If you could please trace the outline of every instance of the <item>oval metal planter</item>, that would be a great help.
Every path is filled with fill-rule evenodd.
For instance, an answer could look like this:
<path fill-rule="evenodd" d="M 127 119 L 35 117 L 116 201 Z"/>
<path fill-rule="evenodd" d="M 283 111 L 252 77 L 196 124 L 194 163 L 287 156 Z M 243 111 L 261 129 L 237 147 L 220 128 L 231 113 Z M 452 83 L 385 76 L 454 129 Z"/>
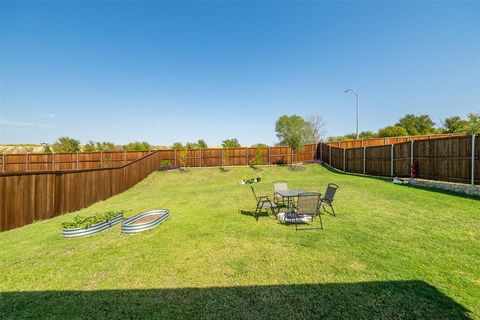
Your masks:
<path fill-rule="evenodd" d="M 92 227 L 86 228 L 64 229 L 62 229 L 62 233 L 63 237 L 70 238 L 75 237 L 86 236 L 97 233 L 110 228 L 115 225 L 119 223 L 123 220 L 123 213 L 121 213 L 116 216 L 109 221 L 102 222 L 91 226 Z"/>
<path fill-rule="evenodd" d="M 154 210 L 140 213 L 122 222 L 121 227 L 121 232 L 124 234 L 133 234 L 145 231 L 153 228 L 165 220 L 169 217 L 169 210 L 165 209 Z M 159 215 L 159 217 L 153 220 L 148 222 L 135 224 L 135 221 L 145 217 L 151 216 L 152 215 Z"/>

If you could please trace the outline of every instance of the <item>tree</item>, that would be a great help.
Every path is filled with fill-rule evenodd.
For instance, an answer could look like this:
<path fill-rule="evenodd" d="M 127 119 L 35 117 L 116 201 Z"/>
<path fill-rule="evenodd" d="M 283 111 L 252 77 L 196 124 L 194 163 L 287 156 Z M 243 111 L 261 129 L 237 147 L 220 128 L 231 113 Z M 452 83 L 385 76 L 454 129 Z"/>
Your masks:
<path fill-rule="evenodd" d="M 283 114 L 275 123 L 275 128 L 276 134 L 279 140 L 279 145 L 287 145 L 291 147 L 295 150 L 297 150 L 305 144 L 307 140 L 308 131 L 311 130 L 303 118 L 297 115 L 288 116 Z"/>
<path fill-rule="evenodd" d="M 462 119 L 458 116 L 450 116 L 452 117 L 447 117 L 442 123 L 443 131 L 447 133 L 451 133 L 466 132 L 469 122 L 468 120 L 464 120 Z"/>
<path fill-rule="evenodd" d="M 196 149 L 198 149 L 198 145 L 194 142 L 187 142 L 185 147 L 189 150 Z"/>
<path fill-rule="evenodd" d="M 229 165 L 230 159 L 230 151 L 227 146 L 222 149 L 221 162 L 221 168 L 223 171 L 227 171 L 225 167 L 225 166 Z"/>
<path fill-rule="evenodd" d="M 305 142 L 308 143 L 319 143 L 322 138 L 326 133 L 326 125 L 321 116 L 317 115 L 308 115 L 304 120 L 307 127 L 306 129 L 306 133 Z"/>
<path fill-rule="evenodd" d="M 343 136 L 332 136 L 328 137 L 327 141 L 336 141 L 351 140 L 356 139 L 356 134 L 354 133 L 350 133 Z"/>
<path fill-rule="evenodd" d="M 266 148 L 269 146 L 267 145 L 268 144 L 258 143 L 253 145 L 250 147 L 259 148 Z"/>
<path fill-rule="evenodd" d="M 179 149 L 178 157 L 179 159 L 179 163 L 182 169 L 182 171 L 186 171 L 186 169 L 188 166 L 188 149 L 186 146 Z"/>
<path fill-rule="evenodd" d="M 124 146 L 123 149 L 129 151 L 147 151 L 151 149 L 151 146 L 146 142 L 145 141 L 141 142 L 135 141 L 137 142 L 132 142 Z"/>
<path fill-rule="evenodd" d="M 199 149 L 207 149 L 208 147 L 207 143 L 204 141 L 206 140 L 200 139 L 197 141 L 197 145 Z"/>
<path fill-rule="evenodd" d="M 466 133 L 474 134 L 480 134 L 480 113 L 476 114 L 475 113 L 472 113 L 468 114 L 468 124 L 466 129 Z"/>
<path fill-rule="evenodd" d="M 89 142 L 82 147 L 82 151 L 87 152 L 92 152 L 96 151 L 95 142 L 91 140 Z"/>
<path fill-rule="evenodd" d="M 51 147 L 51 149 L 55 152 L 76 152 L 80 151 L 80 141 L 79 141 L 75 139 L 71 138 L 64 136 L 66 137 L 60 137 Z"/>
<path fill-rule="evenodd" d="M 399 126 L 387 126 L 387 127 L 380 129 L 379 128 L 378 135 L 380 137 L 390 137 L 407 136 L 408 134 L 407 130 L 403 127 Z"/>
<path fill-rule="evenodd" d="M 252 159 L 251 159 L 250 163 L 249 163 L 252 168 L 256 168 L 256 166 L 264 164 L 263 163 L 262 155 L 261 150 L 260 146 L 259 148 L 258 146 L 256 150 L 255 157 Z"/>
<path fill-rule="evenodd" d="M 378 137 L 378 134 L 371 131 L 362 131 L 359 135 L 359 139 L 363 139 L 374 138 Z"/>
<path fill-rule="evenodd" d="M 407 114 L 399 120 L 396 126 L 400 126 L 406 129 L 408 135 L 419 135 L 430 134 L 435 132 L 435 122 L 431 119 L 429 115 L 424 115 L 416 116 L 412 114 Z"/>
<path fill-rule="evenodd" d="M 96 142 L 96 151 L 113 151 L 117 150 L 117 149 L 114 143 L 110 142 Z M 148 150 L 150 149 L 150 145 L 148 143 L 144 142 L 142 143 L 148 145 Z"/>
<path fill-rule="evenodd" d="M 180 142 L 176 142 L 172 145 L 171 149 L 177 150 L 181 150 L 183 147 L 182 143 Z"/>
<path fill-rule="evenodd" d="M 43 148 L 42 152 L 45 153 L 52 153 L 52 151 L 49 145 L 45 143 L 44 145 L 43 143 Z"/>
<path fill-rule="evenodd" d="M 236 148 L 241 147 L 240 143 L 239 143 L 238 139 L 234 138 L 230 138 L 232 139 L 227 139 L 222 141 L 222 147 L 225 148 Z"/>

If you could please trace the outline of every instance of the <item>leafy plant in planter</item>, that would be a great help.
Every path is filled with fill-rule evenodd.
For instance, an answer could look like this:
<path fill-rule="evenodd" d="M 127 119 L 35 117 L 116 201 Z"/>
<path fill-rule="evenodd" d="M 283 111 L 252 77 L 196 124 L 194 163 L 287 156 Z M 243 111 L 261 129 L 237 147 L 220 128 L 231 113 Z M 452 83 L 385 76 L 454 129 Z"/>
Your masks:
<path fill-rule="evenodd" d="M 110 211 L 86 217 L 78 215 L 74 217 L 73 221 L 63 222 L 62 224 L 62 228 L 67 229 L 85 229 L 89 228 L 94 225 L 102 222 L 111 221 L 115 217 L 120 214 L 126 213 L 123 210 L 121 211 Z"/>

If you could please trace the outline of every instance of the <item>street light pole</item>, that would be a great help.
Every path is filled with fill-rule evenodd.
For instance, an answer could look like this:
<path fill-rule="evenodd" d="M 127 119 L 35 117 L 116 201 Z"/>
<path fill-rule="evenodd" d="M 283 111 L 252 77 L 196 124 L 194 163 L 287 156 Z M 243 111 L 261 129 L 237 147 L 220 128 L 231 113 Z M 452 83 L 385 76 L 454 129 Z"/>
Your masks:
<path fill-rule="evenodd" d="M 350 89 L 348 89 L 343 92 L 345 93 L 351 93 L 355 95 L 356 101 L 356 138 L 358 141 L 359 137 L 359 96 L 357 93 Z"/>

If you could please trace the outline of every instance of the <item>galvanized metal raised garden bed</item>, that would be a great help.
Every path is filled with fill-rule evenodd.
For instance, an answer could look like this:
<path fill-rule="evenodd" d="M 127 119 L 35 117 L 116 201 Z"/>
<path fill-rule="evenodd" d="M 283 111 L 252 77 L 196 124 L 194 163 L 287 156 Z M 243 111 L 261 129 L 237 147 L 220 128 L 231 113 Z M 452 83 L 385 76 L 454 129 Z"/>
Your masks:
<path fill-rule="evenodd" d="M 121 227 L 121 232 L 124 234 L 133 234 L 145 231 L 153 228 L 165 220 L 169 217 L 169 210 L 165 209 L 157 209 L 159 210 L 154 210 L 146 212 L 140 213 L 122 222 Z M 151 216 L 159 216 L 154 219 L 150 221 L 141 223 L 135 223 L 139 220 Z"/>
<path fill-rule="evenodd" d="M 106 221 L 93 225 L 88 228 L 62 229 L 62 233 L 63 237 L 70 238 L 75 237 L 86 236 L 90 235 L 106 230 L 119 223 L 123 220 L 123 212 L 113 217 L 110 221 Z"/>

